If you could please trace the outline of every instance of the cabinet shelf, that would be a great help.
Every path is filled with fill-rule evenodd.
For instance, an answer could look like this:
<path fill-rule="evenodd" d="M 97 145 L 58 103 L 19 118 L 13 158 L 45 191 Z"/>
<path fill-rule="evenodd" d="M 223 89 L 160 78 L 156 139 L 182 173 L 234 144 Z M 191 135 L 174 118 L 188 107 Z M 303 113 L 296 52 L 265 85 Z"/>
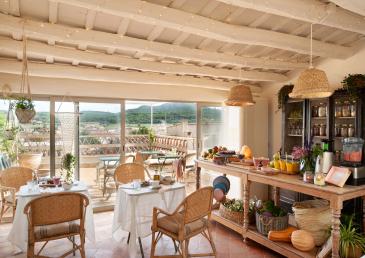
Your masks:
<path fill-rule="evenodd" d="M 293 118 L 289 117 L 286 119 L 291 120 L 303 120 L 303 118 Z"/>
<path fill-rule="evenodd" d="M 335 117 L 335 119 L 354 119 L 357 117 Z"/>
<path fill-rule="evenodd" d="M 288 134 L 288 136 L 293 137 L 302 137 L 303 135 L 292 134 Z"/>
<path fill-rule="evenodd" d="M 326 136 L 312 136 L 315 138 L 320 139 L 324 139 L 328 137 Z"/>
<path fill-rule="evenodd" d="M 326 119 L 328 117 L 310 117 L 313 119 Z"/>

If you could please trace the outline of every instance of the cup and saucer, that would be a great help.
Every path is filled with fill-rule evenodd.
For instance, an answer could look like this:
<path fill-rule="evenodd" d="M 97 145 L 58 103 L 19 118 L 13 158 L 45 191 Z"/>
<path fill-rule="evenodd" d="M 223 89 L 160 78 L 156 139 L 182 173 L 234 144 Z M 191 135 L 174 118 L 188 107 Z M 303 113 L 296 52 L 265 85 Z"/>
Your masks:
<path fill-rule="evenodd" d="M 160 181 L 158 180 L 150 180 L 150 188 L 154 190 L 160 189 L 161 188 Z"/>

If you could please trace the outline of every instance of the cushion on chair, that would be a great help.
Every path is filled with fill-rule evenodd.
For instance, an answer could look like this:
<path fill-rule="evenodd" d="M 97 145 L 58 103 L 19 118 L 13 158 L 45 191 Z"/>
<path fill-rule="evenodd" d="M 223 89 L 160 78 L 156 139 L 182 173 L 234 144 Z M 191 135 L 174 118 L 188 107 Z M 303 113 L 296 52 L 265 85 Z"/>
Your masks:
<path fill-rule="evenodd" d="M 179 227 L 179 223 L 183 223 L 183 215 L 180 213 L 175 214 L 177 215 L 171 216 L 165 216 L 158 219 L 157 220 L 157 225 L 158 227 L 163 229 L 174 234 L 178 235 Z M 185 225 L 185 228 L 186 236 L 193 235 L 202 231 L 206 228 L 208 224 L 208 220 L 204 218 L 203 218 L 201 219 L 200 219 Z"/>
<path fill-rule="evenodd" d="M 34 230 L 35 240 L 39 240 L 47 238 L 55 237 L 74 233 L 79 233 L 80 229 L 80 224 L 79 219 L 75 221 L 67 222 L 49 225 L 42 226 L 38 226 L 34 227 Z"/>

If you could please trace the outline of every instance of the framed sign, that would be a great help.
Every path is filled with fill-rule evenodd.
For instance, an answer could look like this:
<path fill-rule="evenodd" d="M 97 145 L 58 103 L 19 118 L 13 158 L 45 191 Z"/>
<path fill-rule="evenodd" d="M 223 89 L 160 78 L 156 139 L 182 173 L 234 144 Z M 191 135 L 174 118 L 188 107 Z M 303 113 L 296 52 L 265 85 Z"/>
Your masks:
<path fill-rule="evenodd" d="M 340 187 L 343 187 L 345 183 L 351 174 L 351 172 L 348 168 L 332 166 L 325 179 L 326 182 Z"/>

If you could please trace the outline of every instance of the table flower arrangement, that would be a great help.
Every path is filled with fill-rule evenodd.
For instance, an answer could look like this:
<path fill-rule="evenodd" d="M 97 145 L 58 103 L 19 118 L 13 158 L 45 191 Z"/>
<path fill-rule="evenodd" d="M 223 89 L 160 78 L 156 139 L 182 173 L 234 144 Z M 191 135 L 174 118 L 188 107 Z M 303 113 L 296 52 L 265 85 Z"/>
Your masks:
<path fill-rule="evenodd" d="M 300 170 L 302 175 L 305 171 L 314 171 L 317 157 L 320 155 L 322 155 L 323 151 L 319 144 L 316 144 L 311 147 L 309 146 L 301 147 L 297 146 L 293 147 L 293 150 L 291 154 L 294 159 L 299 160 L 300 160 Z"/>

